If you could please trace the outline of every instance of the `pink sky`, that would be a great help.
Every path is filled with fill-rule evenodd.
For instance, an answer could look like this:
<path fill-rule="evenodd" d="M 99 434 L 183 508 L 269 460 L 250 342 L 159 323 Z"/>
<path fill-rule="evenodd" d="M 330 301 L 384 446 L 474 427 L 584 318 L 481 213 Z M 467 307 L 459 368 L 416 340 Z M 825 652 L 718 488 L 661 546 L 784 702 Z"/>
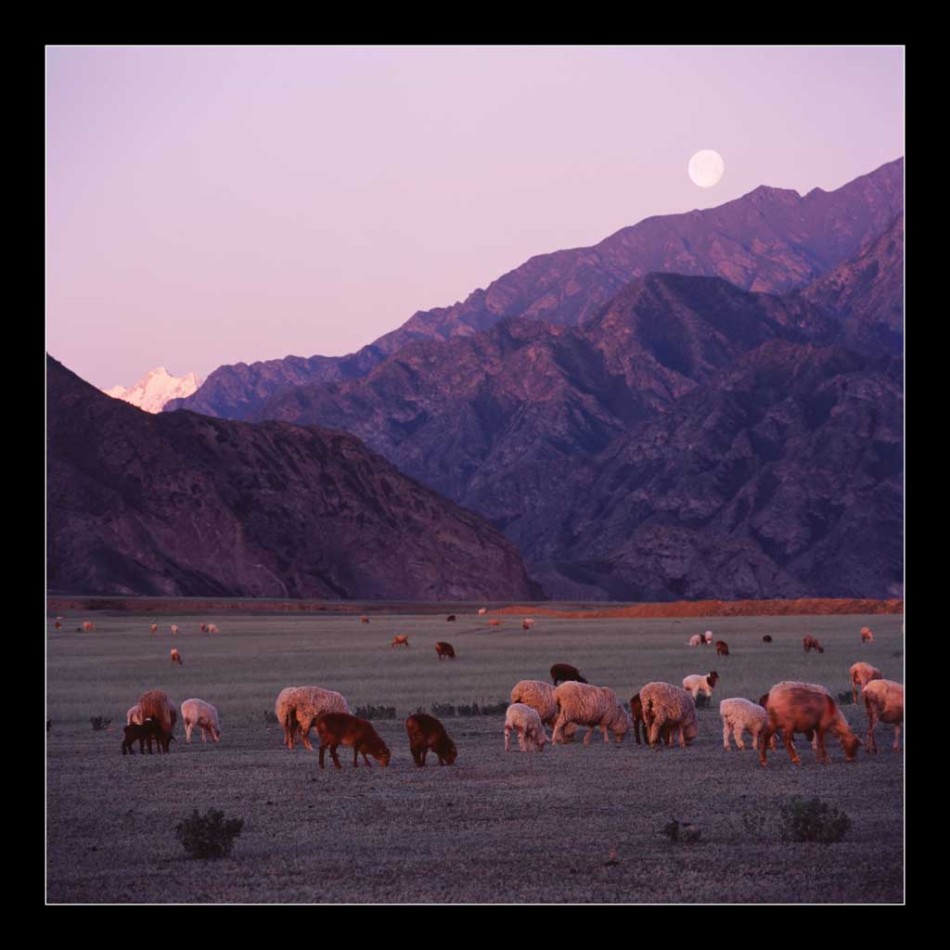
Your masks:
<path fill-rule="evenodd" d="M 50 353 L 95 386 L 130 385 L 156 365 L 204 376 L 221 363 L 351 352 L 404 322 L 416 311 L 452 304 L 538 253 L 591 244 L 648 216 L 720 205 L 763 184 L 799 190 L 832 189 L 903 154 L 904 50 L 893 47 L 49 47 L 47 51 L 47 346 Z M 704 147 L 720 151 L 726 174 L 717 186 L 700 190 L 686 177 L 688 158 Z"/>

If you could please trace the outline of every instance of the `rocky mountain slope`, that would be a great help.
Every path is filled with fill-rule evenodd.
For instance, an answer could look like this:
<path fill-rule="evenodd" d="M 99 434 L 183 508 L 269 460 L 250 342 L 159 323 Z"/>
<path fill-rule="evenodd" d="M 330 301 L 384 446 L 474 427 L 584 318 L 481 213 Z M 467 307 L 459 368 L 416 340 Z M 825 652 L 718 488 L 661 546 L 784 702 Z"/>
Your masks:
<path fill-rule="evenodd" d="M 158 367 L 148 373 L 133 386 L 128 388 L 119 385 L 103 391 L 110 397 L 122 400 L 151 413 L 160 412 L 171 399 L 187 398 L 197 390 L 203 381 L 193 372 L 181 377 L 171 376 L 164 367 Z"/>
<path fill-rule="evenodd" d="M 517 549 L 479 516 L 461 509 L 409 479 L 350 435 L 278 422 L 257 425 L 213 419 L 185 412 L 153 416 L 104 395 L 52 359 L 48 359 L 48 587 L 55 592 L 103 594 L 430 599 L 531 598 L 539 592 L 527 577 Z"/>

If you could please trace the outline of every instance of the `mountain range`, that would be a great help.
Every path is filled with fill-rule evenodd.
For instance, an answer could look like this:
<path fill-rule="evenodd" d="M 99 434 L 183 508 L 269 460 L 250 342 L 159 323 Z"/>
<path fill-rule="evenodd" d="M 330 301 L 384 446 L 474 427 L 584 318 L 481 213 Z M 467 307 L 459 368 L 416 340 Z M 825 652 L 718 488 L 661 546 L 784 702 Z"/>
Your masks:
<path fill-rule="evenodd" d="M 187 398 L 198 389 L 202 381 L 195 373 L 189 373 L 182 377 L 171 376 L 164 367 L 157 367 L 149 372 L 130 388 L 119 385 L 103 391 L 110 397 L 122 400 L 151 413 L 160 412 L 171 399 Z"/>

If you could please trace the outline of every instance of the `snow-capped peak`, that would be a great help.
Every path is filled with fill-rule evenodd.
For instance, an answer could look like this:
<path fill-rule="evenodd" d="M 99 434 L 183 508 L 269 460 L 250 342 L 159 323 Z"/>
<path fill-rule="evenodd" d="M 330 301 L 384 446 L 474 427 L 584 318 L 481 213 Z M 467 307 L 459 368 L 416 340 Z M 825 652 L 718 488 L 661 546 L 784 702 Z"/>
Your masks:
<path fill-rule="evenodd" d="M 120 385 L 104 391 L 109 396 L 123 400 L 151 413 L 159 413 L 169 400 L 176 398 L 184 398 L 194 393 L 203 381 L 194 372 L 181 377 L 175 377 L 169 374 L 165 368 L 160 366 L 149 372 L 131 388 L 127 389 Z"/>

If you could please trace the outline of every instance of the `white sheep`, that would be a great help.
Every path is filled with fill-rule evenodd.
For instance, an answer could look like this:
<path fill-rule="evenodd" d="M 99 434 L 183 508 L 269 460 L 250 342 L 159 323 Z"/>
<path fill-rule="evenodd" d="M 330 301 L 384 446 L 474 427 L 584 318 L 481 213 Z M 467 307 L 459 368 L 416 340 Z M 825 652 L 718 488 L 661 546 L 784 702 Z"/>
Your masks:
<path fill-rule="evenodd" d="M 153 622 L 150 626 L 150 633 L 155 635 L 158 631 L 158 624 Z"/>
<path fill-rule="evenodd" d="M 723 724 L 723 748 L 730 751 L 729 734 L 733 735 L 737 748 L 743 751 L 746 747 L 741 734 L 747 730 L 751 735 L 753 748 L 758 748 L 759 734 L 768 726 L 768 714 L 763 706 L 742 697 L 723 699 L 718 706 Z M 776 738 L 773 734 L 771 741 L 773 750 L 776 746 Z"/>
<path fill-rule="evenodd" d="M 557 702 L 554 695 L 555 687 L 545 681 L 529 680 L 521 680 L 511 690 L 511 703 L 522 703 L 531 707 L 537 711 L 542 722 L 547 726 L 553 728 L 557 718 L 558 712 Z M 572 739 L 576 731 L 576 726 L 570 723 L 565 726 L 561 737 L 566 741 Z"/>
<path fill-rule="evenodd" d="M 713 689 L 718 681 L 718 673 L 712 670 L 708 675 L 695 674 L 689 675 L 684 678 L 682 682 L 682 687 L 693 697 L 694 701 L 701 691 L 707 698 L 711 698 Z"/>
<path fill-rule="evenodd" d="M 639 691 L 644 717 L 644 724 L 648 731 L 648 741 L 650 745 L 659 748 L 659 740 L 662 730 L 667 729 L 678 734 L 681 748 L 691 743 L 698 733 L 698 725 L 693 697 L 685 690 L 665 682 L 650 682 Z"/>
<path fill-rule="evenodd" d="M 510 735 L 513 730 L 517 733 L 520 748 L 522 752 L 528 752 L 530 747 L 542 753 L 548 737 L 537 711 L 528 705 L 521 703 L 513 703 L 507 708 L 504 729 L 505 751 L 510 752 Z"/>
<path fill-rule="evenodd" d="M 857 704 L 857 698 L 859 687 L 862 692 L 871 681 L 883 679 L 881 671 L 870 664 L 862 661 L 858 661 L 851 666 L 849 672 L 852 689 L 853 702 Z"/>
<path fill-rule="evenodd" d="M 136 704 L 128 709 L 127 714 L 127 725 L 136 724 L 140 725 L 144 722 L 140 705 Z"/>
<path fill-rule="evenodd" d="M 171 634 L 176 636 L 179 632 L 179 625 L 173 623 L 170 627 Z"/>
<path fill-rule="evenodd" d="M 711 645 L 713 641 L 713 632 L 710 630 L 706 630 L 703 635 L 703 643 L 706 645 Z"/>
<path fill-rule="evenodd" d="M 874 729 L 878 721 L 895 725 L 895 732 L 893 748 L 896 753 L 900 750 L 900 732 L 903 719 L 904 699 L 904 689 L 902 684 L 884 679 L 876 679 L 867 683 L 863 691 L 863 696 L 868 719 L 868 728 L 866 745 L 869 755 L 877 752 Z"/>
<path fill-rule="evenodd" d="M 479 616 L 483 616 L 487 614 L 487 608 L 483 607 L 482 607 L 477 610 L 477 615 Z"/>
<path fill-rule="evenodd" d="M 346 700 L 340 693 L 317 686 L 287 687 L 278 695 L 275 705 L 275 713 L 284 730 L 284 742 L 288 749 L 294 749 L 294 737 L 299 729 L 302 741 L 307 750 L 314 750 L 309 740 L 309 733 L 317 717 L 327 712 L 340 712 L 349 714 L 351 711 Z"/>
<path fill-rule="evenodd" d="M 702 634 L 693 634 L 687 642 L 687 645 L 691 647 L 696 647 L 702 645 L 704 641 Z"/>
<path fill-rule="evenodd" d="M 180 652 L 175 648 L 170 649 L 170 657 L 173 664 L 183 665 L 183 661 Z"/>
<path fill-rule="evenodd" d="M 181 713 L 186 736 L 186 742 L 190 743 L 190 738 L 194 727 L 198 726 L 201 731 L 202 742 L 206 742 L 206 736 L 215 742 L 219 741 L 221 734 L 217 710 L 214 706 L 200 699 L 193 698 L 184 701 L 181 705 Z"/>
<path fill-rule="evenodd" d="M 218 633 L 219 629 L 217 625 L 210 622 L 207 626 L 207 633 Z"/>
<path fill-rule="evenodd" d="M 584 738 L 584 744 L 588 745 L 594 729 L 599 727 L 603 733 L 605 745 L 609 740 L 608 732 L 614 732 L 616 743 L 620 744 L 631 726 L 631 719 L 618 701 L 616 695 L 612 689 L 569 680 L 555 688 L 554 696 L 558 706 L 558 713 L 551 742 L 556 745 L 569 723 L 588 726 L 588 730 Z"/>

